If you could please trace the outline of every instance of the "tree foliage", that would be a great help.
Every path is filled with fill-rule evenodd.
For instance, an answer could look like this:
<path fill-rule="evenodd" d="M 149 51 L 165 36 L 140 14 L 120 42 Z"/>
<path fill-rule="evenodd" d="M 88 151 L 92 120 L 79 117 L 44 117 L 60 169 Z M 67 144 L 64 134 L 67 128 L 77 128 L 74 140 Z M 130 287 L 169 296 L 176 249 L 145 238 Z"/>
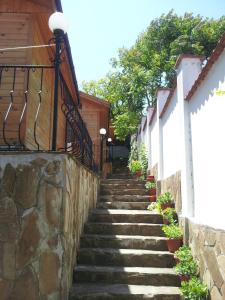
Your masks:
<path fill-rule="evenodd" d="M 131 134 L 135 131 L 139 122 L 143 109 L 147 105 L 154 105 L 155 101 L 155 94 L 158 87 L 171 87 L 175 76 L 174 65 L 179 54 L 196 54 L 203 55 L 207 58 L 215 47 L 219 39 L 225 31 L 225 18 L 224 16 L 217 20 L 204 18 L 199 15 L 195 16 L 191 13 L 187 13 L 183 16 L 179 16 L 172 11 L 152 21 L 147 29 L 138 38 L 136 42 L 130 49 L 122 48 L 118 50 L 118 57 L 111 60 L 112 71 L 103 78 L 98 81 L 83 82 L 83 89 L 88 93 L 106 99 L 112 103 L 112 116 L 115 127 L 116 136 L 120 139 L 125 139 L 126 135 Z"/>

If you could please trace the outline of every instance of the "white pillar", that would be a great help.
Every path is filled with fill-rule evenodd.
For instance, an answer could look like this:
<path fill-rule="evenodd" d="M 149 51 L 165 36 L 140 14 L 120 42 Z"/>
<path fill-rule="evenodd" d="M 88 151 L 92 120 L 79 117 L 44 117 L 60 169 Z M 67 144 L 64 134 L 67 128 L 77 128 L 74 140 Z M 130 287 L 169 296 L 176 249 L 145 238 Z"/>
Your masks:
<path fill-rule="evenodd" d="M 157 92 L 157 119 L 158 135 L 159 141 L 158 139 L 159 147 L 159 151 L 158 170 L 158 180 L 162 180 L 164 178 L 163 169 L 163 139 L 162 128 L 162 124 L 160 116 L 168 97 L 170 92 L 170 89 L 158 89 Z"/>
<path fill-rule="evenodd" d="M 191 129 L 189 110 L 188 103 L 185 99 L 189 91 L 196 80 L 202 68 L 202 57 L 198 56 L 186 55 L 181 55 L 178 59 L 175 66 L 177 70 L 177 91 L 178 103 L 180 110 L 181 142 L 181 182 L 182 204 L 182 216 L 187 217 L 192 217 L 194 212 L 194 196 L 193 177 L 192 154 Z"/>

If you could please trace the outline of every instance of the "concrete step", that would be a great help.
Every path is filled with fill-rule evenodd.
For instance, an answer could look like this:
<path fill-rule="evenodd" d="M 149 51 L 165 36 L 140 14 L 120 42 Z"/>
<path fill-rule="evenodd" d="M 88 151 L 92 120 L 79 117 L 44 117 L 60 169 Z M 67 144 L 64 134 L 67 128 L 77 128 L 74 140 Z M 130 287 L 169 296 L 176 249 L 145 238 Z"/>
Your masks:
<path fill-rule="evenodd" d="M 99 201 L 108 202 L 116 201 L 125 202 L 136 202 L 140 201 L 141 202 L 145 202 L 149 201 L 150 203 L 150 196 L 148 195 L 127 195 L 121 194 L 123 195 L 100 195 Z"/>
<path fill-rule="evenodd" d="M 155 300 L 180 300 L 181 298 L 179 288 L 175 287 L 158 286 L 140 285 L 113 284 L 94 284 L 85 283 L 81 284 L 77 284 L 73 285 L 70 295 L 70 300 L 140 300 L 144 299 Z"/>
<path fill-rule="evenodd" d="M 79 253 L 78 258 L 78 264 L 87 265 L 113 266 L 121 266 L 121 265 L 129 267 L 149 267 L 166 268 L 173 267 L 175 264 L 174 255 L 167 251 L 158 251 L 138 249 L 111 249 L 107 248 L 103 249 L 99 248 L 81 248 L 78 253 Z"/>
<path fill-rule="evenodd" d="M 84 233 L 87 234 L 93 234 L 114 235 L 133 235 L 152 236 L 164 236 L 162 229 L 161 229 L 163 225 L 159 224 L 134 223 L 102 223 L 104 222 L 98 223 L 89 222 L 85 224 L 84 229 Z"/>
<path fill-rule="evenodd" d="M 122 195 L 120 194 L 129 195 L 150 195 L 150 194 L 149 190 L 146 189 L 142 187 L 138 189 L 137 188 L 129 189 L 125 189 L 125 188 L 121 190 L 122 189 L 113 189 L 105 188 L 101 189 L 101 195 Z"/>
<path fill-rule="evenodd" d="M 111 222 L 122 223 L 126 220 L 126 223 L 148 223 L 161 224 L 163 223 L 163 219 L 161 215 L 157 213 L 150 212 L 146 210 L 131 210 L 109 209 L 94 209 L 89 217 L 89 221 L 92 222 Z"/>
<path fill-rule="evenodd" d="M 180 282 L 177 275 L 175 273 L 172 268 L 168 268 L 130 267 L 114 267 L 96 266 L 80 265 L 75 268 L 74 277 L 74 283 L 85 282 L 108 283 L 113 284 L 117 283 L 121 284 L 142 285 L 167 286 L 180 286 Z"/>
<path fill-rule="evenodd" d="M 139 236 L 119 235 L 92 235 L 86 234 L 81 237 L 81 248 L 110 248 L 133 249 L 139 249 L 152 250 L 167 251 L 166 237 Z"/>
<path fill-rule="evenodd" d="M 117 209 L 140 210 L 146 210 L 150 202 L 125 202 L 116 201 L 112 202 L 98 202 L 97 204 L 97 208 L 101 209 Z"/>

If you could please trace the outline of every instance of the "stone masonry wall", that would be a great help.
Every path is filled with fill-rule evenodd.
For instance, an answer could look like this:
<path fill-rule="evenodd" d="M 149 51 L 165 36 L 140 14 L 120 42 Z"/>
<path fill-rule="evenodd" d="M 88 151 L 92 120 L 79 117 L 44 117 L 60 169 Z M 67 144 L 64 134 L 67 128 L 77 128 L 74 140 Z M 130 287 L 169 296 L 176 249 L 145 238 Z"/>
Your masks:
<path fill-rule="evenodd" d="M 211 300 L 225 300 L 225 231 L 215 229 L 201 225 L 195 224 L 189 221 L 189 243 L 193 254 L 198 261 L 200 270 L 200 275 L 203 280 L 207 285 L 210 291 Z"/>
<path fill-rule="evenodd" d="M 173 195 L 175 202 L 175 207 L 177 212 L 180 213 L 182 208 L 181 188 L 181 175 L 180 170 L 173 175 L 165 179 L 160 181 L 160 192 L 162 193 L 169 192 Z"/>
<path fill-rule="evenodd" d="M 150 170 L 150 175 L 153 175 L 155 178 L 156 181 L 158 178 L 158 164 L 155 164 Z"/>
<path fill-rule="evenodd" d="M 13 154 L 1 154 L 0 159 L 0 296 L 1 300 L 66 300 L 71 285 L 73 268 L 76 261 L 76 255 L 83 226 L 87 219 L 89 210 L 96 205 L 99 181 L 98 177 L 67 154 L 39 153 L 17 153 Z"/>

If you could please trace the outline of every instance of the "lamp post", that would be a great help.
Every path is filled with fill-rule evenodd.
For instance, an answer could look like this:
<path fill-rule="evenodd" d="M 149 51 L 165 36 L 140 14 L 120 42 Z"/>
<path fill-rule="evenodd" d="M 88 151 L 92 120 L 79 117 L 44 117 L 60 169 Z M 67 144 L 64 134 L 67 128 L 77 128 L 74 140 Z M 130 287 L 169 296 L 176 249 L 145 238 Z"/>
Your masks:
<path fill-rule="evenodd" d="M 54 98 L 53 117 L 53 121 L 52 142 L 52 150 L 56 152 L 57 140 L 57 128 L 58 106 L 58 89 L 60 72 L 60 68 L 61 58 L 60 60 L 61 52 L 61 45 L 63 42 L 63 38 L 67 31 L 68 27 L 68 23 L 63 13 L 59 12 L 55 12 L 50 16 L 48 24 L 50 29 L 53 33 L 54 34 L 55 46 L 55 57 L 54 61 L 55 69 L 55 75 L 54 94 Z"/>
<path fill-rule="evenodd" d="M 100 169 L 102 172 L 103 166 L 103 141 L 105 137 L 106 133 L 106 129 L 105 128 L 101 128 L 99 132 L 100 132 L 101 140 L 101 144 L 100 149 L 101 147 L 100 152 Z"/>
<path fill-rule="evenodd" d="M 108 144 L 108 161 L 111 162 L 112 160 L 112 155 L 110 153 L 110 147 L 112 142 L 112 138 L 109 137 L 107 140 Z"/>

